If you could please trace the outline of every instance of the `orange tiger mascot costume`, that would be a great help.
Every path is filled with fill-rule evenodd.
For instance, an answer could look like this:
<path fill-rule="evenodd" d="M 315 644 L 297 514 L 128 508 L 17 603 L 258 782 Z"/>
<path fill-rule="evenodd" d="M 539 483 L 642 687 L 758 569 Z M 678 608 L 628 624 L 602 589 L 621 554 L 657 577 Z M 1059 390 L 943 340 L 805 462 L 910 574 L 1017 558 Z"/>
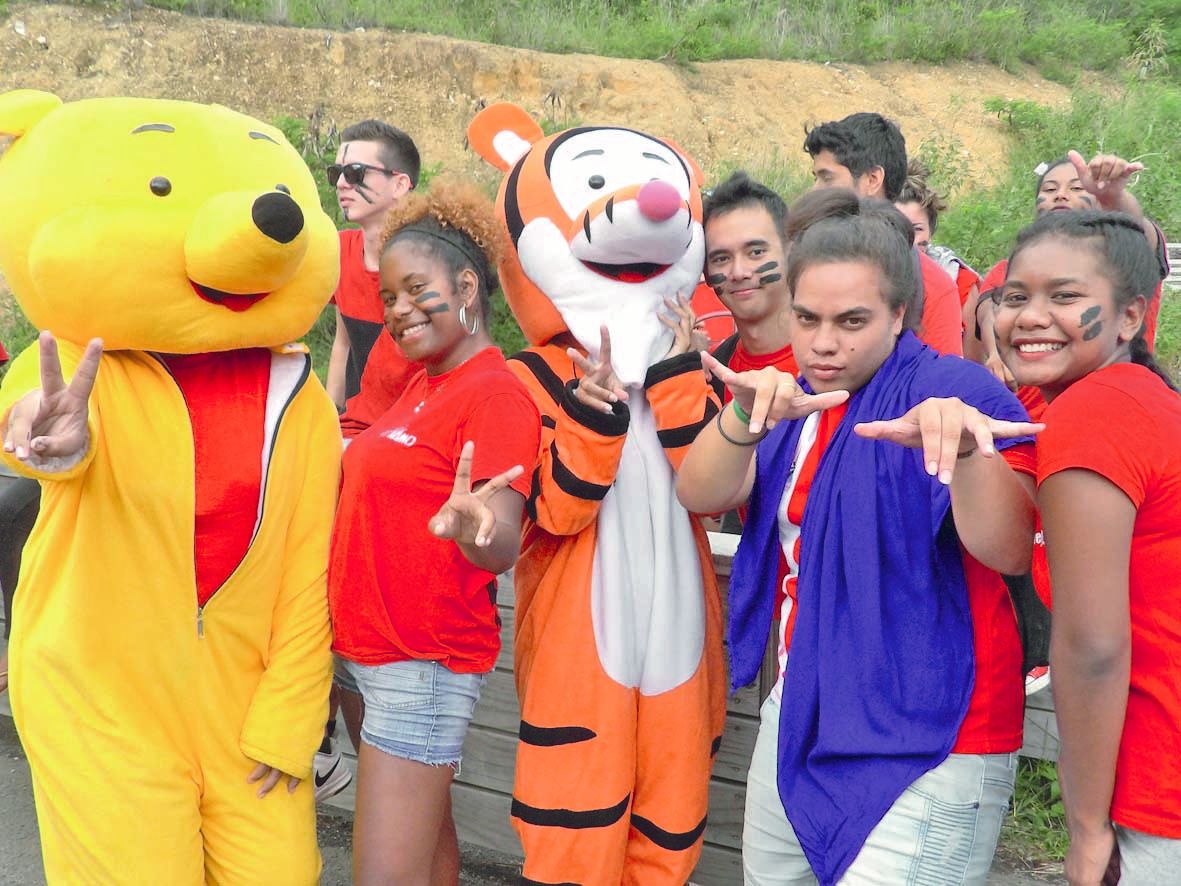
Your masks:
<path fill-rule="evenodd" d="M 482 110 L 468 127 L 469 143 L 488 161 L 507 173 L 497 203 L 512 245 L 499 266 L 504 292 L 532 347 L 509 361 L 537 401 L 543 424 L 540 464 L 534 475 L 516 581 L 515 669 L 522 714 L 511 819 L 525 850 L 525 884 L 677 884 L 686 882 L 700 854 L 710 771 L 724 724 L 724 687 L 720 603 L 706 533 L 674 496 L 675 470 L 698 431 L 718 409 L 695 351 L 666 359 L 674 335 L 660 320 L 665 298 L 692 291 L 702 271 L 704 251 L 699 170 L 673 144 L 620 127 L 578 127 L 547 137 L 523 109 L 500 103 Z M 573 396 L 579 376 L 565 348 L 576 347 L 597 361 L 602 324 L 610 330 L 612 365 L 629 398 L 607 414 L 586 407 Z"/>

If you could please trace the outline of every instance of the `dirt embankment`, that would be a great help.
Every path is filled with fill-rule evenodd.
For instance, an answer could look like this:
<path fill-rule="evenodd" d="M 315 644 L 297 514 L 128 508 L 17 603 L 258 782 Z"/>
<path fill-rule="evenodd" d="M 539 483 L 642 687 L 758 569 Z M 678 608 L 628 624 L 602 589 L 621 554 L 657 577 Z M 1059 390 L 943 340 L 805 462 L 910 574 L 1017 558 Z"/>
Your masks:
<path fill-rule="evenodd" d="M 306 30 L 191 17 L 150 9 L 130 10 L 130 4 L 103 8 L 15 4 L 0 29 L 0 91 L 18 87 L 46 88 L 69 101 L 93 96 L 134 95 L 221 103 L 268 120 L 284 114 L 312 120 L 324 131 L 375 115 L 411 132 L 427 161 L 464 174 L 489 174 L 464 144 L 465 126 L 482 103 L 509 99 L 560 125 L 576 122 L 626 124 L 674 139 L 708 171 L 743 163 L 757 168 L 777 160 L 802 164 L 803 125 L 833 119 L 858 110 L 878 110 L 899 122 L 912 148 L 935 134 L 946 137 L 962 151 L 970 177 L 983 184 L 1003 161 L 1007 140 L 1001 124 L 981 107 L 990 96 L 1064 102 L 1065 89 L 1033 75 L 1020 79 L 988 66 L 963 64 L 929 69 L 900 63 L 870 66 L 743 60 L 680 66 L 657 62 L 543 53 L 410 33 Z"/>

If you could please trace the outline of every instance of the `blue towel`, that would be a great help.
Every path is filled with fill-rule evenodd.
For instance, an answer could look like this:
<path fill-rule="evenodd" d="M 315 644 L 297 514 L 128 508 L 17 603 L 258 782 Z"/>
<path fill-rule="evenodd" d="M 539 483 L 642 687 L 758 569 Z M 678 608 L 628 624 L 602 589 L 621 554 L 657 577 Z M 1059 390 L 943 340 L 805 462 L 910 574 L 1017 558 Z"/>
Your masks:
<path fill-rule="evenodd" d="M 895 418 L 929 397 L 957 397 L 994 418 L 1027 422 L 1026 412 L 1014 395 L 981 366 L 956 357 L 940 356 L 907 331 L 870 382 L 850 398 L 846 413 L 823 454 L 807 500 L 801 528 L 801 550 L 794 631 L 784 681 L 779 741 L 778 786 L 787 816 L 822 886 L 836 883 L 856 857 L 868 835 L 909 784 L 947 758 L 967 710 L 974 682 L 973 630 L 958 538 L 950 516 L 950 491 L 925 472 L 921 451 L 855 435 L 855 423 Z M 758 673 L 773 616 L 779 557 L 777 515 L 804 421 L 780 423 L 760 442 L 748 517 L 733 564 L 730 585 L 729 645 L 733 688 L 750 683 Z M 998 450 L 1031 439 L 997 440 Z"/>

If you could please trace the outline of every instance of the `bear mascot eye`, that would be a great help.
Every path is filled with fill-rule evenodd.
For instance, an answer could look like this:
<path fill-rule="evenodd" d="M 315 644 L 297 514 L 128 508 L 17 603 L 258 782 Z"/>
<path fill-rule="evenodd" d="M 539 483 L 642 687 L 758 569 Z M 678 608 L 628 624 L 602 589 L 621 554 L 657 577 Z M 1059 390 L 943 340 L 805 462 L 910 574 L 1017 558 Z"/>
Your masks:
<path fill-rule="evenodd" d="M 589 177 L 588 182 L 589 187 L 596 190 L 601 189 L 605 186 L 605 180 L 603 176 L 597 174 Z"/>
<path fill-rule="evenodd" d="M 171 182 L 166 177 L 158 176 L 151 179 L 149 185 L 151 192 L 157 196 L 166 196 L 171 193 L 172 187 Z"/>

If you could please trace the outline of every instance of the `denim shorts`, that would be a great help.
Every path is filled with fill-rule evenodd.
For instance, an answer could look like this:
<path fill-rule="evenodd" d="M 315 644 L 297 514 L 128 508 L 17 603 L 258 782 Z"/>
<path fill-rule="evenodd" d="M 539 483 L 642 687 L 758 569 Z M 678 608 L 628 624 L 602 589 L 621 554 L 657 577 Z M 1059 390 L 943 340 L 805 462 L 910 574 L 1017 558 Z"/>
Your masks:
<path fill-rule="evenodd" d="M 339 660 L 359 689 L 365 704 L 361 733 L 362 741 L 390 755 L 434 766 L 449 766 L 457 770 L 462 754 L 463 743 L 485 678 L 483 674 L 457 674 L 435 661 L 402 661 L 374 666 Z"/>

